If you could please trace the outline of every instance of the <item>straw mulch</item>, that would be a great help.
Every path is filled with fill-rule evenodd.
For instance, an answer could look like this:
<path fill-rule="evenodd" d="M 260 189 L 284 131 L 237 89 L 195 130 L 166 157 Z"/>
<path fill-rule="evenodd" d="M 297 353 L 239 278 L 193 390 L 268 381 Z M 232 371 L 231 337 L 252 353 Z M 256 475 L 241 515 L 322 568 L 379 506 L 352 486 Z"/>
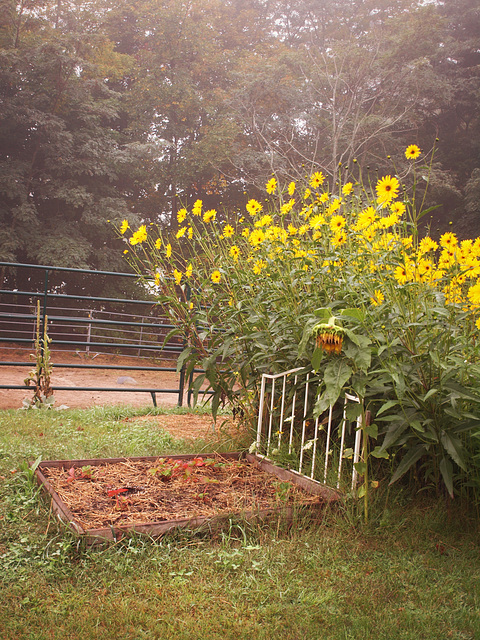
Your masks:
<path fill-rule="evenodd" d="M 243 460 L 227 460 L 218 456 L 213 459 L 198 458 L 189 464 L 171 458 L 154 461 L 134 461 L 128 460 L 80 469 L 47 468 L 43 470 L 47 480 L 74 516 L 75 521 L 85 529 L 98 529 L 111 526 L 130 526 L 136 524 L 155 523 L 185 518 L 210 517 L 302 503 L 318 502 L 319 498 L 306 493 L 291 483 L 283 482 L 276 477 Z M 165 469 L 172 469 L 172 476 L 164 477 Z"/>

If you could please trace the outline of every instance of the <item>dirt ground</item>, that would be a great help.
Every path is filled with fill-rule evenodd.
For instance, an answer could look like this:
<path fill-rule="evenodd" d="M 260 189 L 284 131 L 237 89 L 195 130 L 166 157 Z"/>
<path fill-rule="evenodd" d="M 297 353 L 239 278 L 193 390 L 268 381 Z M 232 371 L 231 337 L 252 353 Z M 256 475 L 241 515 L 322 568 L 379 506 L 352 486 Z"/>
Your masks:
<path fill-rule="evenodd" d="M 137 388 L 159 388 L 176 389 L 179 384 L 179 375 L 174 372 L 164 372 L 131 370 L 62 368 L 62 366 L 54 367 L 51 379 L 52 386 L 70 387 L 74 389 L 80 387 Z M 84 408 L 120 405 L 146 408 L 154 406 L 151 394 L 147 392 L 66 391 L 54 391 L 55 401 L 54 407 Z M 213 433 L 214 429 L 211 417 L 192 414 L 184 415 L 146 416 L 143 419 L 155 421 L 178 437 L 200 437 Z M 159 366 L 159 362 L 146 359 L 114 355 L 77 353 L 73 351 L 52 350 L 52 364 L 79 364 L 139 366 Z M 22 385 L 30 370 L 34 368 L 34 360 L 30 355 L 33 351 L 18 345 L 4 346 L 0 347 L 0 362 L 20 362 L 31 363 L 31 366 L 20 366 L 0 365 L 0 385 Z M 23 399 L 32 399 L 33 391 L 10 389 L 0 389 L 0 409 L 21 409 Z M 177 407 L 178 393 L 156 393 L 157 406 Z M 171 362 L 162 362 L 160 366 L 176 366 Z M 186 393 L 183 404 L 186 405 Z"/>

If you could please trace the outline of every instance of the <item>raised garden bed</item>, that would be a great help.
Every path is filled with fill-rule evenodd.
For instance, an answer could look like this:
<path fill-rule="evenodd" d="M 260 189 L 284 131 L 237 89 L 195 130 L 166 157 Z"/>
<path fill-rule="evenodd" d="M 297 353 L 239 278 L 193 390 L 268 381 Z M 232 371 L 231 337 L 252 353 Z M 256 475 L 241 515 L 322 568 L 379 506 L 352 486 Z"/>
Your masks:
<path fill-rule="evenodd" d="M 53 510 L 64 524 L 91 544 L 104 540 L 114 540 L 131 531 L 159 536 L 175 527 L 197 528 L 217 525 L 234 513 L 246 518 L 263 517 L 276 512 L 290 514 L 296 506 L 304 505 L 316 508 L 339 497 L 338 492 L 314 481 L 276 466 L 266 460 L 250 454 L 227 453 L 223 454 L 183 455 L 158 457 L 48 461 L 41 462 L 35 472 L 38 483 L 51 497 Z"/>

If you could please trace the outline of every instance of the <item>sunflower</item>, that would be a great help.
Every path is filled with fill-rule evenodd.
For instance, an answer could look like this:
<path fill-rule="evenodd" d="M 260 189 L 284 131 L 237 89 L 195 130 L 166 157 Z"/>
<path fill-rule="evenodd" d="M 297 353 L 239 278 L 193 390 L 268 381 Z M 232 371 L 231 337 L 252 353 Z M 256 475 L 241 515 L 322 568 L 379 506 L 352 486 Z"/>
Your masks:
<path fill-rule="evenodd" d="M 288 202 L 282 205 L 280 211 L 281 215 L 285 215 L 289 213 L 292 209 L 295 203 L 295 201 L 292 197 Z"/>
<path fill-rule="evenodd" d="M 250 199 L 246 205 L 246 208 L 249 213 L 252 217 L 254 216 L 262 210 L 262 206 L 259 202 L 254 199 Z"/>
<path fill-rule="evenodd" d="M 312 188 L 316 189 L 320 186 L 322 185 L 325 180 L 325 177 L 322 172 L 316 172 L 311 175 L 309 183 Z"/>
<path fill-rule="evenodd" d="M 162 239 L 160 237 L 156 239 L 155 243 L 155 247 L 156 249 L 160 249 L 162 243 Z"/>
<path fill-rule="evenodd" d="M 331 218 L 329 223 L 330 227 L 333 232 L 337 232 L 341 230 L 345 226 L 346 222 L 346 220 L 343 216 L 339 215 L 336 215 Z"/>
<path fill-rule="evenodd" d="M 345 331 L 343 328 L 332 324 L 323 323 L 314 326 L 313 331 L 316 341 L 316 346 L 324 351 L 328 355 L 341 353 Z"/>
<path fill-rule="evenodd" d="M 271 216 L 267 214 L 255 222 L 255 227 L 260 227 L 269 226 L 272 224 L 273 220 L 272 216 Z"/>
<path fill-rule="evenodd" d="M 383 293 L 379 290 L 375 290 L 373 295 L 370 299 L 371 304 L 374 306 L 379 306 L 384 302 L 385 298 Z"/>
<path fill-rule="evenodd" d="M 201 214 L 202 207 L 203 203 L 202 200 L 197 199 L 195 202 L 192 209 L 192 214 L 196 216 L 200 216 Z"/>
<path fill-rule="evenodd" d="M 124 219 L 122 222 L 120 229 L 120 233 L 123 235 L 129 229 L 129 225 L 128 220 Z"/>
<path fill-rule="evenodd" d="M 397 197 L 400 186 L 399 181 L 394 177 L 388 175 L 378 180 L 376 187 L 377 199 L 377 203 L 383 206 L 388 205 L 393 199 Z"/>
<path fill-rule="evenodd" d="M 395 269 L 394 274 L 394 278 L 401 284 L 405 284 L 408 278 L 408 276 L 407 269 L 403 266 L 399 266 Z"/>
<path fill-rule="evenodd" d="M 342 194 L 346 196 L 350 194 L 351 193 L 353 189 L 353 185 L 352 182 L 347 182 L 342 188 Z"/>
<path fill-rule="evenodd" d="M 216 218 L 216 211 L 215 209 L 211 209 L 211 210 L 206 211 L 203 216 L 203 220 L 205 223 L 209 223 L 210 221 L 214 221 Z"/>
<path fill-rule="evenodd" d="M 172 248 L 170 243 L 168 243 L 166 247 L 166 257 L 169 258 L 171 257 L 172 253 Z"/>
<path fill-rule="evenodd" d="M 359 231 L 365 229 L 371 225 L 375 221 L 377 217 L 376 212 L 374 208 L 370 206 L 366 209 L 360 212 L 357 219 L 357 222 L 354 227 L 354 230 Z"/>
<path fill-rule="evenodd" d="M 253 246 L 257 246 L 263 242 L 265 238 L 265 236 L 264 232 L 260 229 L 254 229 L 250 235 L 249 236 L 249 243 Z"/>
<path fill-rule="evenodd" d="M 225 225 L 223 232 L 224 237 L 227 238 L 231 237 L 234 233 L 234 229 L 231 225 L 227 224 L 228 225 Z"/>
<path fill-rule="evenodd" d="M 452 249 L 456 247 L 458 243 L 458 242 L 457 238 L 455 234 L 451 232 L 445 232 L 440 238 L 440 246 L 443 248 L 448 249 Z"/>
<path fill-rule="evenodd" d="M 137 231 L 133 234 L 129 241 L 131 245 L 141 244 L 143 242 L 147 239 L 147 232 L 146 225 L 141 225 Z"/>
<path fill-rule="evenodd" d="M 405 155 L 407 159 L 415 160 L 419 156 L 421 152 L 420 148 L 416 145 L 415 144 L 411 144 L 406 148 Z"/>
<path fill-rule="evenodd" d="M 317 229 L 322 225 L 325 223 L 325 219 L 323 215 L 322 214 L 318 214 L 309 219 L 309 223 L 311 228 L 313 229 Z"/>
<path fill-rule="evenodd" d="M 185 274 L 186 277 L 189 278 L 191 277 L 193 272 L 193 268 L 191 263 L 189 263 L 186 269 Z"/>
<path fill-rule="evenodd" d="M 271 195 L 275 193 L 277 186 L 277 182 L 275 178 L 271 178 L 266 184 L 266 189 L 267 193 Z"/>
<path fill-rule="evenodd" d="M 404 203 L 398 201 L 391 204 L 390 208 L 392 212 L 392 213 L 396 213 L 397 215 L 401 216 L 405 213 L 406 209 L 406 207 Z"/>
<path fill-rule="evenodd" d="M 184 207 L 177 212 L 177 219 L 180 225 L 183 221 L 184 221 L 187 215 L 187 211 Z"/>
<path fill-rule="evenodd" d="M 176 235 L 176 239 L 179 239 L 184 236 L 187 230 L 187 228 L 188 227 L 184 226 L 177 231 Z"/>
<path fill-rule="evenodd" d="M 428 236 L 426 236 L 420 240 L 418 252 L 419 256 L 429 252 L 434 251 L 438 249 L 438 244 L 433 239 Z"/>
<path fill-rule="evenodd" d="M 253 267 L 253 272 L 257 275 L 259 275 L 262 271 L 264 269 L 267 267 L 267 263 L 263 260 L 256 260 Z"/>
<path fill-rule="evenodd" d="M 218 284 L 220 282 L 221 278 L 221 274 L 219 270 L 215 270 L 211 275 L 211 280 L 214 284 Z"/>
<path fill-rule="evenodd" d="M 336 212 L 341 207 L 342 201 L 341 199 L 337 198 L 335 198 L 327 208 L 325 212 L 325 215 L 329 216 Z"/>
<path fill-rule="evenodd" d="M 422 280 L 429 280 L 433 273 L 433 264 L 431 261 L 424 259 L 420 259 L 418 263 L 418 273 Z"/>
<path fill-rule="evenodd" d="M 288 192 L 289 196 L 292 196 L 294 194 L 296 187 L 296 183 L 293 181 L 289 183 L 288 188 Z"/>
<path fill-rule="evenodd" d="M 480 281 L 475 284 L 469 288 L 468 293 L 468 297 L 470 301 L 473 305 L 480 305 Z"/>
<path fill-rule="evenodd" d="M 229 250 L 229 254 L 236 263 L 240 254 L 240 250 L 236 245 L 232 245 Z"/>
<path fill-rule="evenodd" d="M 341 245 L 345 243 L 347 238 L 344 230 L 338 230 L 340 231 L 336 231 L 331 239 L 332 246 L 336 247 Z"/>
<path fill-rule="evenodd" d="M 176 285 L 180 285 L 182 277 L 182 272 L 176 269 L 173 272 Z"/>

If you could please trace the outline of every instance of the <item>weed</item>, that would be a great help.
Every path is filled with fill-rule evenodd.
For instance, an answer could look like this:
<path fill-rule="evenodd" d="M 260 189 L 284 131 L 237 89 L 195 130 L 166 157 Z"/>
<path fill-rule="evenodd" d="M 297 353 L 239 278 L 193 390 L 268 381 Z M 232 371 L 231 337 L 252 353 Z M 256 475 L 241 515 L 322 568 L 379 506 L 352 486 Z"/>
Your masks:
<path fill-rule="evenodd" d="M 51 340 L 47 333 L 48 319 L 46 315 L 44 319 L 43 335 L 40 339 L 41 330 L 40 307 L 40 301 L 37 302 L 35 353 L 31 355 L 35 361 L 35 367 L 24 381 L 26 386 L 34 385 L 34 395 L 30 402 L 24 400 L 24 407 L 29 408 L 52 407 L 54 403 L 53 391 L 50 382 L 51 374 L 53 370 L 50 359 L 50 344 Z"/>

